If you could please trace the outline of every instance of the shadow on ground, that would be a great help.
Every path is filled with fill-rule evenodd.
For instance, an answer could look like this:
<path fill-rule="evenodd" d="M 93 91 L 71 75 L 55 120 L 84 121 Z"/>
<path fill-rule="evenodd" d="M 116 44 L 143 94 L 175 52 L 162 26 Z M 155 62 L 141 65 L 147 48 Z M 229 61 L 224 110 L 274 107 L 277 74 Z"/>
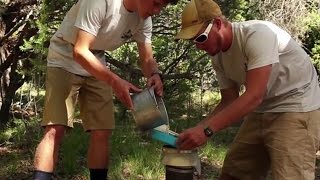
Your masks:
<path fill-rule="evenodd" d="M 18 180 L 16 179 L 23 180 L 27 180 L 32 179 L 32 174 L 33 168 L 32 163 L 32 159 L 29 152 L 26 150 L 22 150 L 12 149 L 9 147 L 0 147 L 0 175 L 0 179 L 9 180 Z"/>

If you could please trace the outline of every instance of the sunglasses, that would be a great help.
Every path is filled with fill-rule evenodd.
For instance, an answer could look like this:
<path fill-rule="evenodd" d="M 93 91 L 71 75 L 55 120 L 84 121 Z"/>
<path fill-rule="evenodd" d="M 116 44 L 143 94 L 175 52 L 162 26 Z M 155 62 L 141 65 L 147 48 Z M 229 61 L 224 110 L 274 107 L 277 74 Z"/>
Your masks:
<path fill-rule="evenodd" d="M 201 44 L 205 43 L 208 39 L 208 34 L 209 34 L 211 29 L 213 25 L 213 24 L 214 23 L 210 22 L 204 32 L 196 37 L 193 41 L 194 43 Z"/>

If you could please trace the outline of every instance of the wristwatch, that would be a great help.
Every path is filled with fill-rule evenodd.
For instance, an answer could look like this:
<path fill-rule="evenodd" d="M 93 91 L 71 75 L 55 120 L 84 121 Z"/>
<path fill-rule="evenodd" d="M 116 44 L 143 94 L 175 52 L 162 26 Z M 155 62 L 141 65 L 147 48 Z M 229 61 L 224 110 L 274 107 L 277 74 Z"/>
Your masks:
<path fill-rule="evenodd" d="M 211 137 L 214 133 L 214 131 L 208 126 L 207 125 L 204 129 L 204 133 L 207 137 Z"/>

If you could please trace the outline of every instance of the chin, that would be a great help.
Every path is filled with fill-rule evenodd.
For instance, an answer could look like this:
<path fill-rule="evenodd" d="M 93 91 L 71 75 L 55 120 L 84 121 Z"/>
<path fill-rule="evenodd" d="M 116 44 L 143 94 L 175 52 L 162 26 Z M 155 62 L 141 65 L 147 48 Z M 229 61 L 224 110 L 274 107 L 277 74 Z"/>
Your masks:
<path fill-rule="evenodd" d="M 142 17 L 145 19 L 146 19 L 152 16 L 152 14 L 147 13 Z"/>
<path fill-rule="evenodd" d="M 217 50 L 214 51 L 207 51 L 207 54 L 211 55 L 209 56 L 214 56 L 220 52 Z"/>
<path fill-rule="evenodd" d="M 207 54 L 211 56 L 214 56 L 216 54 L 210 51 L 206 51 Z"/>

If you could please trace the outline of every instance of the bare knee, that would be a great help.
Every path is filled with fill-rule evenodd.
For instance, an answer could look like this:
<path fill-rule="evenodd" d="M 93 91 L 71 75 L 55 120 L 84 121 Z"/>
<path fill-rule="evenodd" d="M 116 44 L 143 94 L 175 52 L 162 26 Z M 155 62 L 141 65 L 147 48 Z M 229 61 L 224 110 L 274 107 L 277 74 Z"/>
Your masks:
<path fill-rule="evenodd" d="M 90 132 L 90 137 L 91 141 L 99 142 L 101 143 L 105 142 L 108 143 L 109 139 L 111 136 L 112 131 L 110 130 L 94 130 Z"/>
<path fill-rule="evenodd" d="M 90 135 L 92 139 L 101 140 L 108 140 L 110 138 L 112 131 L 110 130 L 94 130 L 90 132 Z"/>
<path fill-rule="evenodd" d="M 110 144 L 109 140 L 111 136 L 112 131 L 110 130 L 95 130 L 90 132 L 90 140 L 88 152 L 88 167 L 91 168 L 99 169 L 107 167 L 108 165 L 109 158 Z"/>
<path fill-rule="evenodd" d="M 219 180 L 240 180 L 227 174 L 224 173 L 220 175 L 222 176 L 219 177 Z"/>
<path fill-rule="evenodd" d="M 65 132 L 66 127 L 62 125 L 48 125 L 50 126 L 46 126 L 45 130 L 44 139 L 52 141 L 59 143 L 61 142 Z"/>

